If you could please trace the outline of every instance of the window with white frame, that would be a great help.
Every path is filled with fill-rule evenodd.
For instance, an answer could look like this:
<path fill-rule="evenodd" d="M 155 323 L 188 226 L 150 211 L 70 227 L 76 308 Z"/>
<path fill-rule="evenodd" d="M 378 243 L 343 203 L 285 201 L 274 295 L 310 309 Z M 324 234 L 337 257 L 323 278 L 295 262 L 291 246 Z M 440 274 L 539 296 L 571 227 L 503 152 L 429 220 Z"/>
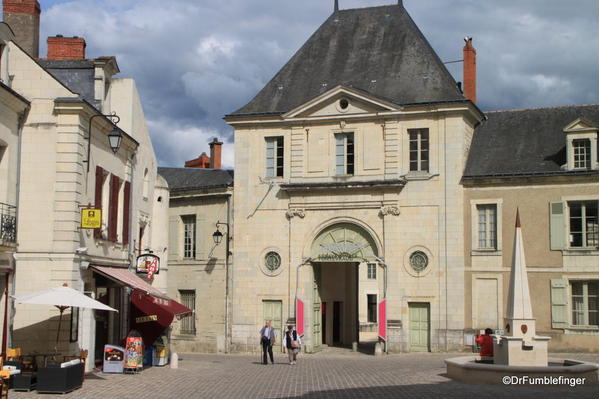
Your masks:
<path fill-rule="evenodd" d="M 409 169 L 412 172 L 429 172 L 429 129 L 408 129 L 409 139 L 409 158 L 410 162 Z"/>
<path fill-rule="evenodd" d="M 375 263 L 368 263 L 367 266 L 367 278 L 370 280 L 375 280 L 377 277 L 377 264 Z"/>
<path fill-rule="evenodd" d="M 355 156 L 354 133 L 340 133 L 335 135 L 336 145 L 336 175 L 353 175 L 355 171 Z"/>
<path fill-rule="evenodd" d="M 476 206 L 478 217 L 478 249 L 485 249 L 492 250 L 497 249 L 497 204 L 480 204 Z"/>
<path fill-rule="evenodd" d="M 183 252 L 184 258 L 190 259 L 194 259 L 196 256 L 196 215 L 188 215 L 182 216 L 183 226 Z"/>
<path fill-rule="evenodd" d="M 569 214 L 569 243 L 571 248 L 584 248 L 591 247 L 595 248 L 599 246 L 598 201 L 572 201 L 568 202 Z"/>
<path fill-rule="evenodd" d="M 276 137 L 266 137 L 266 178 L 280 177 L 284 177 L 284 137 L 280 136 Z"/>
<path fill-rule="evenodd" d="M 572 320 L 571 324 L 574 326 L 588 326 L 599 327 L 599 307 L 598 303 L 599 295 L 599 281 L 571 281 L 571 300 L 572 306 L 571 310 Z"/>
<path fill-rule="evenodd" d="M 592 158 L 591 153 L 591 139 L 573 139 L 572 143 L 574 166 L 575 169 L 591 169 L 591 162 Z"/>
<path fill-rule="evenodd" d="M 179 290 L 180 295 L 181 303 L 182 304 L 193 311 L 195 311 L 196 294 L 195 290 Z M 181 319 L 181 324 L 180 330 L 181 334 L 185 334 L 196 335 L 195 314 L 191 314 L 193 315 Z"/>

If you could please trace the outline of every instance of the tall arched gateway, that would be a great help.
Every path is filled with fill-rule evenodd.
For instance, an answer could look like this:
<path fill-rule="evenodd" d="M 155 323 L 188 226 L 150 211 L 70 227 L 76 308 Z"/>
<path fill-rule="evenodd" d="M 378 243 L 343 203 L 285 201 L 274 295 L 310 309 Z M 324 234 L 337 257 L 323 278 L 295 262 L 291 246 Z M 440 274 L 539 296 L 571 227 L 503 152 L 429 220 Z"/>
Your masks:
<path fill-rule="evenodd" d="M 304 277 L 298 280 L 303 287 L 301 294 L 306 307 L 304 313 L 305 332 L 309 350 L 316 350 L 323 345 L 332 346 L 351 346 L 365 340 L 372 342 L 377 339 L 377 303 L 383 296 L 383 279 L 369 281 L 364 278 L 368 273 L 375 273 L 379 267 L 379 251 L 375 240 L 367 230 L 355 224 L 343 222 L 326 227 L 317 234 L 310 249 L 310 268 L 304 271 Z M 366 331 L 360 333 L 360 311 L 368 313 L 373 333 Z M 366 291 L 363 286 L 372 285 Z M 373 304 L 366 301 L 373 299 Z"/>

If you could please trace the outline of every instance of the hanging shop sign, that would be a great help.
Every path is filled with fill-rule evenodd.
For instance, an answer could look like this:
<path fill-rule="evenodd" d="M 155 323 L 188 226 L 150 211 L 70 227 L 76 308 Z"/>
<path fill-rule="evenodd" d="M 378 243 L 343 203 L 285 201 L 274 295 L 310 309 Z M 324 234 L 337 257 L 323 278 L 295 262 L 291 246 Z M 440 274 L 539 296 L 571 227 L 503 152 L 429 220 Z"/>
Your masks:
<path fill-rule="evenodd" d="M 102 209 L 81 209 L 81 221 L 80 225 L 82 229 L 94 229 L 101 228 L 102 216 Z"/>
<path fill-rule="evenodd" d="M 153 254 L 143 254 L 137 257 L 136 271 L 140 274 L 146 274 L 150 280 L 155 274 L 159 274 L 160 264 L 160 258 Z"/>

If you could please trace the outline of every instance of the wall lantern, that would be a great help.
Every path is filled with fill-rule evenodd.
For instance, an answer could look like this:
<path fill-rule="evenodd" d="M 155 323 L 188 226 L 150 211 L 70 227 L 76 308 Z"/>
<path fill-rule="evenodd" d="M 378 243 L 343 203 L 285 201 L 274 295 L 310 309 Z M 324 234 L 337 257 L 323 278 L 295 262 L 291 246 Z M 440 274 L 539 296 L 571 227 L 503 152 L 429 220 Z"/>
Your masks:
<path fill-rule="evenodd" d="M 122 135 L 120 129 L 119 129 L 115 127 L 109 134 L 108 136 L 109 142 L 109 144 L 113 152 L 116 154 L 116 153 L 120 147 L 122 139 Z"/>
<path fill-rule="evenodd" d="M 113 129 L 108 135 L 109 143 L 110 147 L 115 154 L 118 150 L 120 146 L 122 139 L 122 135 L 120 130 L 116 126 L 120 121 L 120 117 L 115 114 L 96 114 L 91 116 L 89 120 L 88 134 L 87 141 L 88 139 L 87 160 L 82 161 L 87 163 L 87 171 L 89 174 L 90 164 L 91 143 L 92 129 L 92 120 L 97 117 L 104 117 L 112 120 L 113 124 Z"/>
<path fill-rule="evenodd" d="M 217 245 L 221 243 L 224 235 L 223 234 L 219 229 L 219 225 L 221 225 L 226 226 L 227 230 L 227 238 L 229 231 L 229 227 L 228 223 L 223 223 L 219 221 L 217 221 L 216 226 L 216 230 L 213 234 L 212 236 L 215 244 L 217 244 Z M 227 240 L 227 252 L 228 250 L 228 238 Z"/>

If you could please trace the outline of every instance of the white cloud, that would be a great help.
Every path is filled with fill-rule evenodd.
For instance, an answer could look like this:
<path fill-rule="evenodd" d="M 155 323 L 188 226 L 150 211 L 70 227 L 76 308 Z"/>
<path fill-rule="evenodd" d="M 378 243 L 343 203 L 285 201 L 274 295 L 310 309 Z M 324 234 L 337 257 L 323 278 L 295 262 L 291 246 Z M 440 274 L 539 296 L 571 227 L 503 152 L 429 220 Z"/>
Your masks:
<path fill-rule="evenodd" d="M 251 0 L 101 0 L 82 0 L 57 2 L 52 0 L 52 7 L 44 9 L 42 16 L 43 36 L 59 34 L 84 36 L 88 42 L 87 56 L 116 55 L 123 75 L 136 79 L 161 165 L 180 166 L 203 151 L 208 152 L 208 141 L 213 135 L 225 139 L 225 164 L 232 166 L 232 129 L 221 120 L 224 115 L 237 109 L 250 100 L 332 12 L 333 0 Z M 505 0 L 501 1 L 447 0 L 404 0 L 405 6 L 443 61 L 460 59 L 464 35 L 473 36 L 478 53 L 479 105 L 484 109 L 501 109 L 579 103 L 599 102 L 599 82 L 595 77 L 599 62 L 599 26 L 596 22 L 599 6 L 597 0 L 576 0 L 576 6 L 560 0 Z M 341 8 L 362 7 L 385 4 L 396 4 L 396 0 L 340 0 Z M 448 68 L 457 80 L 461 80 L 461 64 L 449 64 Z"/>

